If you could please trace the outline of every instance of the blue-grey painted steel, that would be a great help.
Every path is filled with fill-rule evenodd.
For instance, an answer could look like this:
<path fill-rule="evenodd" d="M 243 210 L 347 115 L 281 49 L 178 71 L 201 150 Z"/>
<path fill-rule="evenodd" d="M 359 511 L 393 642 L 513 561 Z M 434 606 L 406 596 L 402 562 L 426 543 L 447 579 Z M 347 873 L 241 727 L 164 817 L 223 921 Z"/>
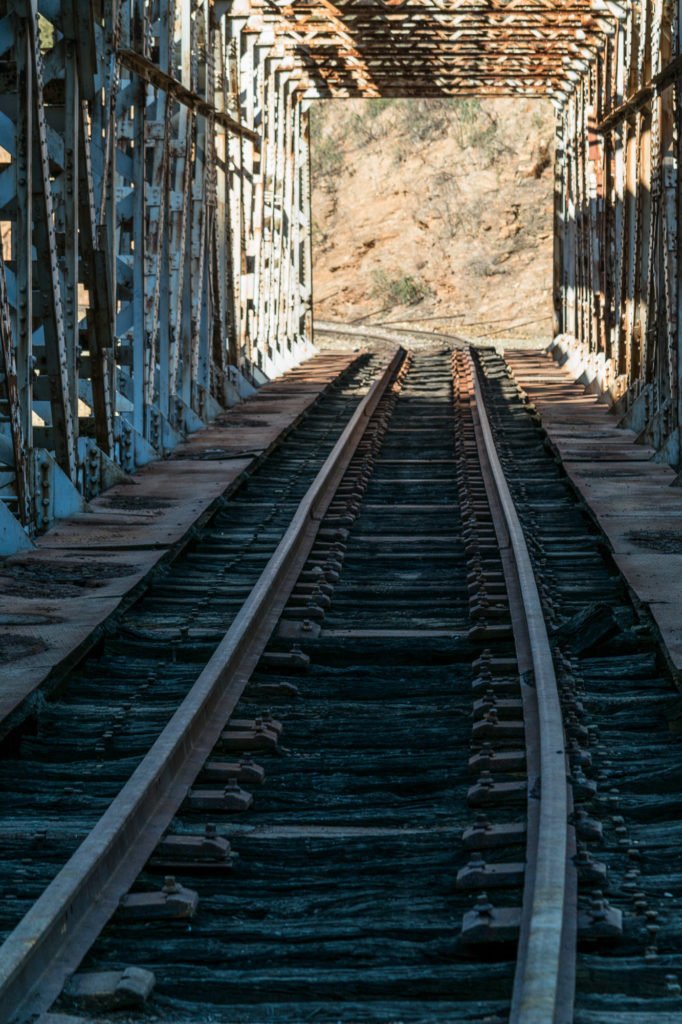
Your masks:
<path fill-rule="evenodd" d="M 0 210 L 6 278 L 0 297 L 13 371 L 0 377 L 0 399 L 13 415 L 0 417 L 0 499 L 28 538 L 51 525 L 53 504 L 42 502 L 41 485 L 30 467 L 48 464 L 39 453 L 50 455 L 76 490 L 91 498 L 93 478 L 84 459 L 94 442 L 104 457 L 133 472 L 137 453 L 161 455 L 235 399 L 228 368 L 235 365 L 246 379 L 274 375 L 313 353 L 309 319 L 309 268 L 280 243 L 268 256 L 268 269 L 277 276 L 279 317 L 264 332 L 260 303 L 264 293 L 251 257 L 262 241 L 262 224 L 272 224 L 295 199 L 282 180 L 267 182 L 260 151 L 278 150 L 281 167 L 301 168 L 309 156 L 298 140 L 301 115 L 281 70 L 261 64 L 255 79 L 243 79 L 240 34 L 245 21 L 231 15 L 231 6 L 198 0 L 8 0 L 0 22 L 0 52 L 17 71 L 0 109 L 0 143 L 10 163 L 0 174 Z M 310 221 L 308 196 L 285 219 L 306 231 Z M 279 120 L 264 125 L 260 111 L 277 103 Z"/>

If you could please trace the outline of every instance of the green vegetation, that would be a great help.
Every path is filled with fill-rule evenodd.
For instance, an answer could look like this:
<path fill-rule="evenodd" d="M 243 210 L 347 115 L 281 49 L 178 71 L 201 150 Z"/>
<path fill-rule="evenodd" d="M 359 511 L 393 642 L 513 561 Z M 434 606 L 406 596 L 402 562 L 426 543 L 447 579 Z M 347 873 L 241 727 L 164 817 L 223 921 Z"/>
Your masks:
<path fill-rule="evenodd" d="M 391 123 L 385 118 L 379 118 L 377 114 L 371 114 L 373 103 L 388 102 L 392 101 L 377 101 L 367 101 L 364 114 L 352 114 L 347 124 L 347 134 L 353 144 L 362 145 L 376 141 L 389 132 Z"/>
<path fill-rule="evenodd" d="M 353 115 L 354 122 L 353 133 L 368 142 L 388 133 L 390 127 L 395 127 L 402 137 L 393 154 L 394 162 L 399 164 L 409 157 L 419 146 L 449 135 L 454 136 L 462 149 L 475 148 L 483 154 L 484 164 L 489 165 L 510 148 L 502 140 L 497 119 L 477 98 L 462 97 L 449 99 L 381 100 L 368 101 L 365 115 Z"/>
<path fill-rule="evenodd" d="M 311 229 L 313 246 L 318 247 L 322 247 L 327 240 L 327 234 L 323 229 L 315 218 L 313 217 Z"/>
<path fill-rule="evenodd" d="M 375 99 L 367 102 L 367 116 L 371 119 L 376 119 L 386 110 L 391 108 L 391 106 L 397 101 L 389 99 Z"/>
<path fill-rule="evenodd" d="M 335 137 L 335 133 L 328 131 L 328 112 L 323 102 L 311 104 L 309 115 L 310 121 L 311 156 L 311 170 L 314 184 L 320 185 L 328 191 L 334 191 L 336 184 L 335 179 L 343 169 L 345 162 L 345 158 L 343 148 Z"/>
<path fill-rule="evenodd" d="M 434 140 L 447 134 L 457 121 L 457 101 L 442 99 L 429 100 L 425 99 L 397 101 L 397 125 L 403 134 L 414 143 L 419 143 Z M 466 100 L 463 102 L 479 102 Z"/>
<path fill-rule="evenodd" d="M 496 268 L 494 264 L 490 259 L 481 256 L 477 256 L 468 261 L 468 269 L 471 274 L 476 277 L 492 277 L 506 272 L 504 268 Z"/>
<path fill-rule="evenodd" d="M 542 110 L 537 110 L 532 114 L 531 122 L 534 128 L 539 131 L 548 129 L 548 120 L 550 129 L 551 127 L 551 122 L 547 116 L 547 112 Z"/>
<path fill-rule="evenodd" d="M 387 307 L 399 305 L 415 305 L 431 294 L 431 290 L 426 283 L 410 275 L 393 276 L 381 269 L 372 272 L 373 286 L 371 296 L 385 303 Z"/>
<path fill-rule="evenodd" d="M 311 162 L 313 179 L 317 181 L 323 180 L 327 188 L 334 188 L 334 177 L 340 173 L 345 163 L 343 150 L 336 140 L 330 136 L 316 138 L 311 149 Z"/>
<path fill-rule="evenodd" d="M 313 175 L 329 191 L 334 191 L 336 178 L 345 167 L 344 152 L 358 150 L 393 133 L 395 137 L 387 155 L 394 164 L 400 165 L 417 151 L 427 153 L 425 146 L 447 136 L 455 137 L 460 149 L 478 149 L 480 166 L 488 166 L 511 150 L 504 140 L 496 116 L 476 97 L 424 99 L 367 99 L 360 109 L 343 110 L 343 105 L 322 102 L 313 104 L 310 109 Z"/>

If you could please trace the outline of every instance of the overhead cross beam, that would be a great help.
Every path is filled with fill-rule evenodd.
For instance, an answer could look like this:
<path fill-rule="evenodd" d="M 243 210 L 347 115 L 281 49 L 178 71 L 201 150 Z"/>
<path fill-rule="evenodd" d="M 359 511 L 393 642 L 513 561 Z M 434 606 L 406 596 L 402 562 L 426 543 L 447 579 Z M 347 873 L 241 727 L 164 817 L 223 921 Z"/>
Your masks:
<path fill-rule="evenodd" d="M 411 3 L 394 7 L 375 0 L 365 3 L 332 3 L 328 0 L 296 0 L 277 9 L 252 4 L 248 27 L 279 39 L 283 48 L 308 76 L 306 96 L 317 86 L 323 95 L 387 96 L 412 85 L 416 94 L 457 95 L 476 84 L 480 95 L 506 88 L 509 93 L 552 95 L 565 83 L 575 61 L 595 61 L 607 38 L 615 32 L 618 9 L 612 4 L 574 0 L 567 6 L 547 0 L 536 3 L 495 0 L 488 6 L 477 1 L 422 5 Z"/>

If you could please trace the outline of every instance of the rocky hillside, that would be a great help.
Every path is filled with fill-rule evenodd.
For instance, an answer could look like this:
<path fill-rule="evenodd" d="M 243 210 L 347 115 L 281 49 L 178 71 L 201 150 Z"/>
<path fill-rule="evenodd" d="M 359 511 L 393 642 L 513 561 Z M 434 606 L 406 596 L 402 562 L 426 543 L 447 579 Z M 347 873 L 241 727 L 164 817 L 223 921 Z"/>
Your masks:
<path fill-rule="evenodd" d="M 466 99 L 329 101 L 312 105 L 315 318 L 362 323 L 404 322 L 414 329 L 444 331 L 478 337 L 551 337 L 553 111 L 549 104 L 515 99 Z"/>

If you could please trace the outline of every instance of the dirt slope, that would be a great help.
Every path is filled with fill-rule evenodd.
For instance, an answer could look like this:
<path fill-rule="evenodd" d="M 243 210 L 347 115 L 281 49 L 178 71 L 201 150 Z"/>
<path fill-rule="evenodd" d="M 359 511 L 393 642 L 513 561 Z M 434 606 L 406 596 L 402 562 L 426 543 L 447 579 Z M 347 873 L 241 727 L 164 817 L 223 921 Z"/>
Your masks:
<path fill-rule="evenodd" d="M 485 337 L 551 337 L 552 198 L 553 114 L 551 106 L 538 101 L 457 99 L 453 100 L 421 100 L 327 101 L 313 106 L 314 311 L 317 319 L 370 323 L 407 321 L 414 327 Z"/>

